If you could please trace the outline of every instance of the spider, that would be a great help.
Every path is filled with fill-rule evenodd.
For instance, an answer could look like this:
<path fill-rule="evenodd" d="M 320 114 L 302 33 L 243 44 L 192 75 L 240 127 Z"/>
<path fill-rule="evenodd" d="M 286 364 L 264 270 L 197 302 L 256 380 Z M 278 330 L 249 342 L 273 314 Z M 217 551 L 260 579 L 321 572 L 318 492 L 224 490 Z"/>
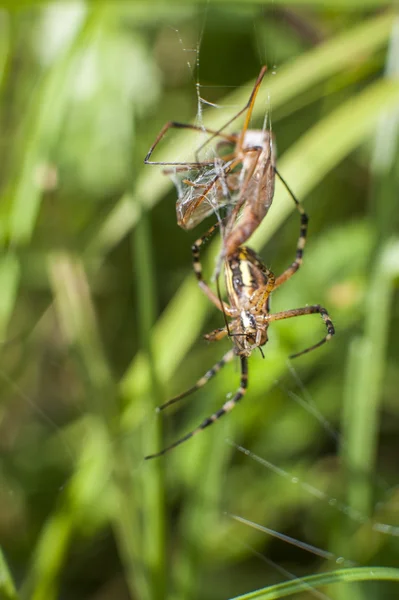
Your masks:
<path fill-rule="evenodd" d="M 204 336 L 207 341 L 217 341 L 227 336 L 233 337 L 234 346 L 188 390 L 166 402 L 157 410 L 162 410 L 202 387 L 236 356 L 240 359 L 241 372 L 240 385 L 233 397 L 225 402 L 222 407 L 209 417 L 203 420 L 199 426 L 169 446 L 158 452 L 146 457 L 146 459 L 158 457 L 186 441 L 232 410 L 246 393 L 248 380 L 248 358 L 254 349 L 263 347 L 268 340 L 268 327 L 271 322 L 304 315 L 320 313 L 327 330 L 325 337 L 317 343 L 289 357 L 295 358 L 315 349 L 331 339 L 335 332 L 333 324 L 326 309 L 318 305 L 313 305 L 274 313 L 270 313 L 270 295 L 296 272 L 302 263 L 303 253 L 307 234 L 308 218 L 302 206 L 292 194 L 301 222 L 295 260 L 280 276 L 276 277 L 263 263 L 261 258 L 248 246 L 240 246 L 224 261 L 227 296 L 230 303 L 223 302 L 209 287 L 203 279 L 201 264 L 199 258 L 199 249 L 211 236 L 220 225 L 214 225 L 194 243 L 192 248 L 194 269 L 201 287 L 208 297 L 223 314 L 231 318 L 230 322 Z"/>
<path fill-rule="evenodd" d="M 226 206 L 231 211 L 225 223 L 224 236 L 224 246 L 220 260 L 231 254 L 250 237 L 267 213 L 273 200 L 275 176 L 275 154 L 272 135 L 269 131 L 248 129 L 256 97 L 267 68 L 263 65 L 246 105 L 231 119 L 217 131 L 203 127 L 171 121 L 165 124 L 150 149 L 144 162 L 150 164 L 173 166 L 173 169 L 164 169 L 165 173 L 187 172 L 190 176 L 178 183 L 178 197 L 176 208 L 178 225 L 185 229 L 191 229 L 212 213 Z M 150 160 L 154 150 L 166 133 L 170 128 L 182 128 L 210 134 L 210 138 L 197 149 L 195 162 L 159 162 Z M 220 138 L 215 149 L 216 158 L 200 161 L 199 152 L 215 138 Z M 227 127 L 245 112 L 247 113 L 241 133 L 223 133 Z M 243 211 L 238 224 L 237 216 L 242 207 Z"/>

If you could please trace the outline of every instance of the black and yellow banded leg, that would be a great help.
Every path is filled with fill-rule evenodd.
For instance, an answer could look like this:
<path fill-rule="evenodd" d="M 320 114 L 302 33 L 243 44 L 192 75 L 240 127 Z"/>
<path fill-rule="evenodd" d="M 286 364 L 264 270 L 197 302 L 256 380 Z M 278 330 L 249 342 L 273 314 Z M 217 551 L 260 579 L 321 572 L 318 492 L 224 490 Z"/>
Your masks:
<path fill-rule="evenodd" d="M 334 326 L 326 309 L 318 305 L 312 305 L 303 308 L 299 308 L 270 314 L 264 317 L 265 321 L 271 322 L 304 315 L 316 314 L 320 314 L 323 320 L 327 330 L 326 336 L 319 342 L 300 352 L 290 355 L 290 359 L 298 357 L 319 347 L 331 339 L 335 332 Z"/>
<path fill-rule="evenodd" d="M 192 246 L 192 253 L 193 269 L 200 287 L 213 304 L 221 311 L 231 316 L 236 312 L 226 303 L 221 301 L 217 295 L 213 291 L 204 280 L 203 275 L 202 264 L 200 260 L 200 249 L 213 235 L 220 225 L 218 222 L 209 228 L 201 237 L 196 240 Z"/>
<path fill-rule="evenodd" d="M 222 369 L 224 365 L 231 361 L 234 356 L 234 349 L 230 349 L 221 359 L 198 380 L 195 385 L 190 388 L 186 391 L 171 399 L 162 405 L 157 408 L 157 413 L 163 410 L 167 407 L 190 395 L 198 389 L 202 387 Z"/>
<path fill-rule="evenodd" d="M 203 245 L 208 242 L 215 232 L 220 226 L 218 222 L 209 228 L 201 237 L 196 240 L 192 246 L 192 254 L 193 268 L 198 281 L 200 282 L 204 281 L 203 276 L 202 265 L 200 259 L 200 250 Z"/>
<path fill-rule="evenodd" d="M 277 175 L 289 193 L 295 203 L 296 208 L 300 215 L 300 232 L 298 240 L 295 259 L 291 265 L 276 279 L 275 288 L 279 287 L 283 283 L 289 279 L 300 267 L 302 265 L 304 249 L 306 242 L 308 227 L 308 216 L 300 202 L 297 199 L 288 184 L 282 177 L 279 172 L 275 169 Z"/>
<path fill-rule="evenodd" d="M 221 408 L 212 415 L 204 420 L 198 427 L 181 438 L 169 446 L 159 452 L 146 456 L 145 459 L 155 458 L 163 455 L 172 449 L 180 445 L 209 426 L 211 425 L 234 408 L 238 402 L 242 399 L 246 392 L 248 381 L 248 361 L 246 356 L 240 356 L 241 366 L 241 372 L 240 387 L 232 398 L 225 402 Z M 185 395 L 204 385 L 218 371 L 216 371 L 207 377 L 208 374 L 211 373 L 212 369 L 190 390 Z M 221 363 L 226 364 L 234 355 L 234 351 L 230 350 L 217 365 Z M 203 380 L 205 381 L 199 386 L 197 385 Z"/>

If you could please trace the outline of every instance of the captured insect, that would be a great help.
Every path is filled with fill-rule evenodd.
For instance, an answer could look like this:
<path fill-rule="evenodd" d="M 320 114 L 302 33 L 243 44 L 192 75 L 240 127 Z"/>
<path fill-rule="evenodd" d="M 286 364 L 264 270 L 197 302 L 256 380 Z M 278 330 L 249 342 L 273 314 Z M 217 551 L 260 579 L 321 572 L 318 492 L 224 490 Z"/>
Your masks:
<path fill-rule="evenodd" d="M 233 338 L 234 346 L 217 363 L 200 378 L 192 388 L 173 398 L 158 408 L 161 410 L 187 396 L 203 386 L 219 372 L 221 368 L 236 356 L 240 359 L 241 372 L 240 385 L 233 397 L 225 402 L 221 408 L 205 420 L 195 429 L 161 451 L 146 457 L 147 459 L 160 456 L 184 442 L 212 424 L 225 414 L 231 411 L 246 393 L 248 381 L 248 358 L 254 349 L 263 347 L 268 340 L 268 328 L 271 322 L 311 314 L 320 314 L 328 332 L 324 338 L 312 346 L 289 357 L 294 358 L 316 349 L 332 338 L 335 332 L 333 324 L 326 309 L 318 305 L 313 305 L 274 313 L 270 313 L 270 295 L 296 272 L 302 263 L 303 253 L 307 234 L 308 218 L 302 206 L 292 194 L 297 209 L 300 215 L 301 223 L 295 259 L 291 265 L 277 278 L 263 263 L 261 258 L 249 247 L 241 246 L 224 261 L 226 287 L 229 303 L 223 302 L 204 281 L 200 259 L 200 247 L 206 242 L 219 226 L 219 223 L 213 226 L 192 246 L 194 269 L 200 286 L 217 308 L 223 312 L 226 322 L 225 327 L 217 329 L 204 336 L 207 341 L 217 341 L 227 336 Z M 228 324 L 226 315 L 232 319 Z"/>
<path fill-rule="evenodd" d="M 178 183 L 178 196 L 176 207 L 178 225 L 185 229 L 192 229 L 204 219 L 222 208 L 227 207 L 230 213 L 224 223 L 222 258 L 231 254 L 250 237 L 267 213 L 272 203 L 274 193 L 275 171 L 275 153 L 272 134 L 266 130 L 254 130 L 248 129 L 256 97 L 267 69 L 263 65 L 246 105 L 218 131 L 199 126 L 171 121 L 165 124 L 146 156 L 145 163 L 174 167 L 164 170 L 168 174 L 187 172 L 188 176 Z M 190 129 L 211 135 L 197 150 L 195 162 L 159 162 L 150 160 L 154 150 L 170 128 Z M 200 152 L 214 139 L 219 140 L 215 147 L 215 156 L 210 160 L 199 160 Z M 246 115 L 243 127 L 239 133 L 224 133 L 225 129 L 246 111 Z M 237 217 L 242 208 L 242 215 L 237 224 Z"/>

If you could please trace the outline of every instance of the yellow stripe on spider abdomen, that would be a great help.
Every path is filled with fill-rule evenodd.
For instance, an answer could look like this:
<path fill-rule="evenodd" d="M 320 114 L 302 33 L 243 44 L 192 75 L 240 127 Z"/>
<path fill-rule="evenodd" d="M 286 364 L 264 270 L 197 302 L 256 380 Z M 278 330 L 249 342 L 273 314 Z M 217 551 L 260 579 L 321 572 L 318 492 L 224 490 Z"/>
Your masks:
<path fill-rule="evenodd" d="M 230 258 L 225 261 L 225 273 L 226 285 L 228 296 L 232 304 L 237 308 L 242 307 L 253 299 L 254 294 L 261 292 L 262 297 L 266 298 L 274 288 L 274 284 L 275 278 L 273 273 L 263 265 L 256 253 L 249 248 L 244 246 L 239 248 Z"/>

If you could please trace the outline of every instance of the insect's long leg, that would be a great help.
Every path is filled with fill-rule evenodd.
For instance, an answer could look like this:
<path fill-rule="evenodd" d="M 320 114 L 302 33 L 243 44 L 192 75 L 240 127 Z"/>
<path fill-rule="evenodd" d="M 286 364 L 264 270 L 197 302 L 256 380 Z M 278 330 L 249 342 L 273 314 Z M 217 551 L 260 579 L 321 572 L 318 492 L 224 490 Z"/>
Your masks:
<path fill-rule="evenodd" d="M 326 309 L 317 304 L 305 307 L 265 315 L 263 320 L 266 322 L 271 322 L 304 315 L 316 314 L 317 313 L 321 315 L 327 330 L 327 334 L 321 341 L 298 353 L 293 354 L 288 358 L 295 358 L 311 351 L 319 347 L 332 338 L 335 333 L 335 329 L 333 324 Z"/>
<path fill-rule="evenodd" d="M 219 328 L 215 329 L 207 334 L 203 336 L 206 341 L 219 341 L 228 335 L 230 335 L 226 326 L 221 328 Z"/>
<path fill-rule="evenodd" d="M 234 396 L 223 404 L 221 408 L 212 415 L 204 420 L 198 427 L 161 451 L 145 457 L 147 459 L 158 457 L 183 443 L 206 428 L 211 425 L 225 414 L 231 411 L 241 399 L 242 399 L 246 392 L 248 379 L 248 362 L 246 356 L 240 356 L 241 366 L 241 373 L 240 386 Z"/>
<path fill-rule="evenodd" d="M 220 361 L 219 361 L 200 378 L 191 388 L 167 401 L 167 402 L 157 408 L 157 412 L 161 411 L 173 404 L 190 395 L 202 387 L 222 369 L 224 365 L 231 361 L 235 354 L 233 348 L 224 355 Z"/>
<path fill-rule="evenodd" d="M 252 115 L 253 108 L 256 96 L 260 87 L 262 81 L 267 70 L 267 66 L 263 66 L 255 83 L 254 87 L 252 91 L 249 99 L 245 106 L 241 109 L 230 119 L 216 132 L 203 144 L 198 148 L 197 152 L 200 152 L 203 148 L 206 145 L 212 141 L 212 139 L 221 134 L 221 132 L 236 120 L 240 116 L 246 111 L 249 110 L 242 130 L 240 136 L 242 139 L 237 142 L 237 145 L 241 151 L 241 149 L 244 136 L 249 124 L 250 119 Z"/>
<path fill-rule="evenodd" d="M 240 133 L 240 136 L 237 145 L 239 152 L 243 145 L 245 134 L 249 126 L 249 123 L 252 116 L 253 109 L 255 102 L 257 94 L 264 76 L 267 70 L 267 66 L 263 66 L 258 77 L 250 97 L 247 105 L 248 111 L 245 120 L 244 125 Z"/>
<path fill-rule="evenodd" d="M 213 164 L 213 161 L 181 162 L 167 162 L 151 161 L 149 160 L 154 150 L 169 129 L 173 128 L 182 129 L 190 129 L 195 131 L 208 133 L 212 135 L 211 139 L 217 136 L 225 139 L 230 142 L 235 143 L 236 136 L 232 135 L 226 135 L 221 132 L 223 130 L 217 131 L 191 124 L 186 124 L 172 121 L 168 121 L 162 128 L 148 152 L 144 160 L 144 164 L 163 165 L 178 165 L 187 167 L 187 170 L 193 168 L 199 168 L 208 164 Z"/>
<path fill-rule="evenodd" d="M 264 308 L 269 301 L 270 295 L 275 287 L 275 280 L 274 275 L 270 270 L 268 273 L 268 283 L 265 285 L 260 287 L 256 290 L 251 298 L 251 302 L 254 307 L 255 314 L 260 314 L 264 312 Z"/>
<path fill-rule="evenodd" d="M 291 265 L 276 279 L 275 288 L 279 287 L 283 283 L 289 279 L 300 267 L 302 263 L 308 228 L 308 216 L 300 202 L 297 199 L 289 186 L 279 173 L 275 167 L 275 172 L 291 196 L 300 215 L 300 232 L 297 244 L 296 255 L 295 259 Z"/>
<path fill-rule="evenodd" d="M 210 227 L 208 231 L 197 240 L 196 240 L 192 246 L 192 252 L 193 268 L 198 281 L 198 283 L 201 288 L 214 305 L 221 311 L 223 311 L 230 316 L 234 316 L 236 311 L 227 304 L 219 299 L 218 297 L 208 285 L 203 278 L 202 265 L 200 259 L 200 249 L 203 244 L 207 242 L 219 226 L 219 223 L 218 223 Z"/>

